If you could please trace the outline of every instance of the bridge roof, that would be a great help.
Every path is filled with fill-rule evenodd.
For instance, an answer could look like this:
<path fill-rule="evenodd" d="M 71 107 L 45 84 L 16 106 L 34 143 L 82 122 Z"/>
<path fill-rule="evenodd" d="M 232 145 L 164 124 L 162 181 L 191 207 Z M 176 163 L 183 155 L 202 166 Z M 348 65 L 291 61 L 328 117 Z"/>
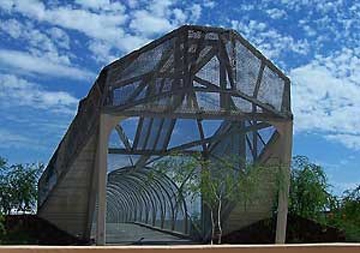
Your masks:
<path fill-rule="evenodd" d="M 278 68 L 240 35 L 237 31 L 219 28 L 185 25 L 110 64 L 103 69 L 94 85 L 99 87 L 101 91 L 101 110 L 114 114 L 131 116 L 142 115 L 166 115 L 170 117 L 198 118 L 200 113 L 202 118 L 232 117 L 232 119 L 258 118 L 277 120 L 288 119 L 292 117 L 290 103 L 290 80 Z"/>

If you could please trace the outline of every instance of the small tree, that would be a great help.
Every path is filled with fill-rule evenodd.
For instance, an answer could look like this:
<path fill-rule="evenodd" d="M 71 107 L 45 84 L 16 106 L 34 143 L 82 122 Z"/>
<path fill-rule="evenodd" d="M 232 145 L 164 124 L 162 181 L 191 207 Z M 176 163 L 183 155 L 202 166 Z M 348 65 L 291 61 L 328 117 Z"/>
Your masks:
<path fill-rule="evenodd" d="M 36 204 L 37 196 L 37 181 L 40 175 L 44 168 L 44 165 L 40 163 L 38 164 L 16 164 L 9 166 L 7 165 L 7 161 L 1 157 L 0 162 L 1 167 L 0 176 L 0 211 L 5 214 L 10 214 L 12 209 L 15 209 L 22 212 L 31 211 L 35 208 Z"/>
<path fill-rule="evenodd" d="M 259 181 L 259 173 L 261 173 L 261 167 L 248 165 L 239 170 L 239 158 L 205 159 L 200 156 L 192 156 L 174 155 L 159 162 L 154 166 L 157 172 L 165 173 L 173 179 L 179 187 L 178 199 L 178 203 L 185 198 L 190 197 L 193 199 L 197 197 L 201 197 L 203 204 L 209 209 L 211 222 L 211 245 L 215 236 L 215 232 L 217 232 L 216 236 L 219 244 L 221 243 L 222 233 L 222 216 L 225 204 L 241 200 L 245 203 L 251 200 L 255 195 Z"/>
<path fill-rule="evenodd" d="M 304 156 L 295 156 L 293 159 L 292 166 L 290 188 L 290 197 L 289 212 L 306 218 L 314 219 L 319 221 L 323 221 L 323 213 L 328 210 L 333 202 L 333 199 L 331 195 L 328 191 L 329 186 L 326 175 L 322 167 L 316 164 L 310 162 L 308 158 Z"/>
<path fill-rule="evenodd" d="M 345 231 L 346 239 L 348 241 L 355 241 L 359 242 L 360 240 L 360 185 L 352 189 L 346 190 L 343 194 L 343 196 L 337 199 L 336 205 L 335 205 L 330 209 L 327 221 L 329 225 L 337 227 Z"/>
<path fill-rule="evenodd" d="M 351 241 L 355 241 L 360 242 L 360 185 L 359 185 L 352 190 L 345 191 L 344 195 L 341 202 L 341 209 L 340 209 L 345 231 L 346 231 L 347 239 Z"/>

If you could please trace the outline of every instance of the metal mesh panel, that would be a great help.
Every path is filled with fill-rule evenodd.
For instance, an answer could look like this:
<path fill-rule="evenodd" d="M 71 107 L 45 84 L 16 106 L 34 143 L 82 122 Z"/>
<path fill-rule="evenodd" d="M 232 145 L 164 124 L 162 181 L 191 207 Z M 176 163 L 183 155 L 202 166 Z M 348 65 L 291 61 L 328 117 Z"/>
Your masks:
<path fill-rule="evenodd" d="M 116 89 L 113 92 L 113 105 L 115 106 L 122 105 L 126 104 L 127 101 L 131 96 L 135 90 L 138 86 L 140 82 L 141 81 L 138 81 Z"/>
<path fill-rule="evenodd" d="M 143 122 L 139 136 L 137 147 L 134 148 L 141 149 L 144 147 L 146 143 L 145 144 L 148 134 L 148 133 L 151 128 L 152 123 L 152 119 L 150 118 L 145 118 Z"/>
<path fill-rule="evenodd" d="M 271 127 L 264 128 L 259 130 L 258 132 L 261 137 L 262 140 L 267 144 L 272 136 L 276 131 L 275 127 L 271 126 Z"/>
<path fill-rule="evenodd" d="M 232 96 L 232 100 L 237 108 L 238 109 L 243 112 L 251 112 L 253 107 L 252 103 L 246 100 L 239 97 Z"/>
<path fill-rule="evenodd" d="M 167 70 L 169 73 L 173 73 L 174 71 L 174 54 L 171 54 L 169 58 L 161 68 L 159 72 L 162 73 L 166 72 Z"/>
<path fill-rule="evenodd" d="M 108 172 L 115 171 L 113 170 L 121 169 L 127 167 L 132 166 L 137 162 L 140 157 L 139 155 L 117 154 L 108 154 Z"/>
<path fill-rule="evenodd" d="M 267 67 L 265 67 L 258 95 L 258 99 L 262 102 L 272 105 L 275 109 L 281 111 L 282 99 L 283 98 L 284 86 L 285 83 L 283 79 L 278 76 L 277 74 Z"/>
<path fill-rule="evenodd" d="M 168 147 L 170 148 L 176 146 L 189 142 L 200 139 L 199 133 L 197 124 L 195 120 L 187 119 L 178 119 L 176 122 Z M 188 134 L 184 135 L 182 132 L 186 130 Z"/>
<path fill-rule="evenodd" d="M 154 118 L 152 124 L 149 134 L 149 136 L 146 145 L 145 149 L 150 150 L 151 150 L 154 148 L 157 138 L 158 140 L 158 136 L 160 133 L 160 129 L 163 120 L 158 118 Z"/>
<path fill-rule="evenodd" d="M 167 137 L 170 133 L 168 132 L 172 131 L 171 126 L 173 122 L 173 120 L 168 118 L 166 118 L 162 126 L 161 133 L 159 137 L 158 141 L 155 148 L 157 150 L 163 149 L 167 148 L 165 147 L 166 135 Z"/>
<path fill-rule="evenodd" d="M 196 96 L 197 98 L 198 104 L 201 110 L 210 111 L 219 111 L 220 109 L 220 94 L 216 93 L 198 92 L 196 92 Z"/>
<path fill-rule="evenodd" d="M 219 39 L 219 35 L 217 33 L 213 32 L 208 32 L 207 34 L 206 32 L 205 39 L 208 40 L 217 40 Z"/>
<path fill-rule="evenodd" d="M 257 155 L 261 154 L 265 146 L 263 142 L 261 140 L 259 136 L 257 134 L 257 149 L 256 151 Z"/>
<path fill-rule="evenodd" d="M 246 162 L 250 164 L 251 163 L 255 160 L 254 159 L 252 149 L 252 143 L 250 142 L 251 136 L 250 138 L 250 133 L 247 133 L 246 136 Z"/>
<path fill-rule="evenodd" d="M 220 86 L 220 79 L 219 66 L 219 62 L 217 58 L 215 57 L 213 57 L 197 74 L 199 77 L 210 82 L 215 85 Z"/>
<path fill-rule="evenodd" d="M 203 60 L 204 58 L 210 51 L 213 47 L 211 46 L 205 46 L 202 50 L 199 55 L 199 58 L 197 60 L 197 64 Z"/>
<path fill-rule="evenodd" d="M 224 121 L 220 120 L 201 120 L 204 131 L 204 134 L 206 138 L 214 135 L 217 130 L 222 123 Z"/>
<path fill-rule="evenodd" d="M 165 111 L 177 113 L 220 112 L 224 110 L 233 110 L 233 113 L 252 113 L 254 101 L 249 98 L 255 98 L 255 104 L 259 100 L 260 105 L 254 105 L 256 113 L 267 113 L 269 108 L 261 108 L 269 105 L 280 112 L 282 102 L 285 79 L 267 66 L 268 62 L 260 59 L 257 52 L 255 52 L 236 35 L 221 35 L 221 42 L 216 42 L 220 37 L 220 31 L 204 31 L 193 29 L 187 30 L 188 41 L 180 34 L 164 41 L 159 45 L 149 50 L 140 53 L 136 59 L 128 61 L 129 66 L 122 71 L 120 80 L 141 79 L 127 85 L 118 87 L 113 91 L 113 106 L 135 104 L 126 110 L 143 111 L 152 111 L 160 114 Z M 187 97 L 190 89 L 194 89 L 196 96 L 192 98 Z M 231 94 L 223 96 L 220 103 L 219 92 Z M 152 74 L 142 75 L 154 70 Z M 210 89 L 213 93 L 206 93 Z M 237 95 L 236 90 L 242 92 Z"/>
<path fill-rule="evenodd" d="M 121 81 L 129 79 L 133 77 L 141 75 L 149 72 L 152 71 L 159 62 L 165 51 L 166 53 L 168 49 L 174 46 L 174 41 L 173 39 L 169 39 L 163 43 L 153 49 L 148 51 L 141 54 L 128 66 L 120 73 L 122 74 L 117 75 L 116 81 Z"/>
<path fill-rule="evenodd" d="M 255 55 L 239 42 L 237 40 L 235 49 L 236 51 L 236 88 L 240 91 L 250 96 L 252 96 L 254 92 L 256 81 L 258 77 L 261 61 Z"/>
<path fill-rule="evenodd" d="M 139 117 L 132 117 L 121 121 L 121 123 L 120 124 L 124 131 L 127 137 L 132 144 L 133 142 L 135 137 L 136 131 L 139 121 Z"/>

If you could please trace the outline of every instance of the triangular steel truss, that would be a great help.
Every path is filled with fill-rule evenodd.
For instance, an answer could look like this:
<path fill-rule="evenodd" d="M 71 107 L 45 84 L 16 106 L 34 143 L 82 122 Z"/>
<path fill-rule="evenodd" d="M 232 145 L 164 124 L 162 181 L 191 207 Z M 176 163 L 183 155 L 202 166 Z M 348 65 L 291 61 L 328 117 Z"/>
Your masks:
<path fill-rule="evenodd" d="M 174 205 L 171 195 L 177 188 L 166 179 L 159 179 L 157 187 L 147 186 L 141 180 L 148 172 L 153 162 L 175 152 L 190 154 L 201 153 L 211 159 L 219 159 L 223 154 L 240 156 L 242 161 L 241 166 L 246 162 L 268 163 L 272 158 L 279 158 L 280 163 L 287 164 L 291 153 L 291 136 L 292 116 L 290 102 L 290 81 L 281 71 L 235 31 L 218 28 L 194 26 L 183 26 L 178 29 L 106 66 L 101 72 L 86 98 L 79 103 L 78 113 L 49 163 L 39 182 L 39 210 L 41 215 L 71 233 L 88 238 L 97 198 L 99 202 L 99 212 L 97 220 L 100 231 L 98 234 L 101 245 L 104 239 L 102 234 L 105 199 L 104 186 L 106 179 L 103 167 L 107 165 L 103 151 L 105 147 L 110 155 L 126 157 L 127 164 L 117 165 L 108 175 L 108 216 L 110 220 L 140 221 L 157 225 L 158 213 L 161 209 L 161 227 L 164 226 L 169 205 Z M 49 210 L 59 203 L 65 203 L 69 217 L 78 213 L 79 228 L 72 223 L 65 226 L 59 217 L 60 209 L 56 212 Z M 71 206 L 71 190 L 62 194 L 57 193 L 67 187 L 84 193 L 87 198 Z M 284 194 L 279 200 L 279 216 L 286 218 L 286 204 Z M 104 126 L 100 118 L 104 115 L 114 120 L 109 129 Z M 130 187 L 133 191 L 143 189 L 146 196 L 129 191 Z M 183 219 L 187 219 L 185 202 L 182 207 Z M 207 129 L 214 121 L 218 122 L 210 133 Z M 166 191 L 156 197 L 156 189 Z M 107 145 L 106 135 L 110 135 L 110 146 Z M 277 226 L 284 228 L 284 218 Z M 76 179 L 84 183 L 79 186 L 75 185 Z M 285 237 L 281 233 L 276 237 L 281 239 Z M 175 229 L 175 219 L 170 229 Z M 79 210 L 85 214 L 81 219 Z M 120 215 L 115 211 L 122 210 Z M 169 185 L 168 192 L 165 185 Z"/>

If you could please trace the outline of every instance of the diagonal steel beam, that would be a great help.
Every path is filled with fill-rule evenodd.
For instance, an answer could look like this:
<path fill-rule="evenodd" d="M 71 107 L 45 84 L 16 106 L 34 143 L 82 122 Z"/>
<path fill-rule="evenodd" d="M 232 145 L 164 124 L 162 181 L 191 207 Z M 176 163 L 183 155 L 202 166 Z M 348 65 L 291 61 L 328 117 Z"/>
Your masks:
<path fill-rule="evenodd" d="M 121 126 L 122 125 L 117 124 L 115 127 L 116 132 L 118 133 L 119 137 L 125 146 L 127 150 L 131 150 L 132 148 L 131 144 L 125 132 Z"/>

